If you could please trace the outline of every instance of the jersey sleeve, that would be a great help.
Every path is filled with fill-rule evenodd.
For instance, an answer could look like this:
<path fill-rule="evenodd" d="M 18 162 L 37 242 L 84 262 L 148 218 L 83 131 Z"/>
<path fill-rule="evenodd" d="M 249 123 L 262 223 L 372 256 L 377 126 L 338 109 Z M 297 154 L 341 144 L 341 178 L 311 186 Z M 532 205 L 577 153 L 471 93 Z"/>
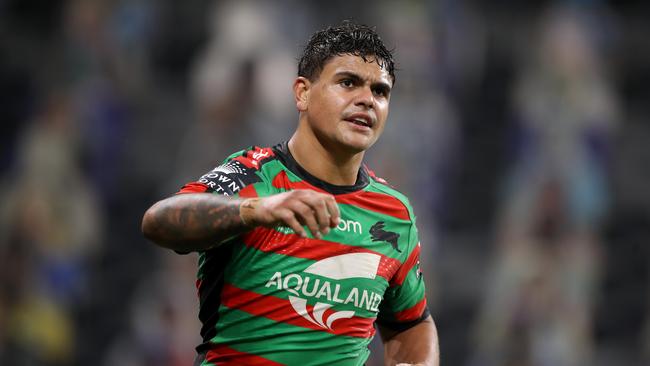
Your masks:
<path fill-rule="evenodd" d="M 257 193 L 255 188 L 255 184 L 263 181 L 262 175 L 257 174 L 264 160 L 273 156 L 273 151 L 269 148 L 261 148 L 253 146 L 249 149 L 233 154 L 223 161 L 222 164 L 201 176 L 198 180 L 186 184 L 175 194 L 198 193 L 208 193 L 226 196 L 251 197 L 257 197 Z M 176 251 L 179 254 L 187 254 L 190 252 Z"/>
<path fill-rule="evenodd" d="M 234 154 L 229 157 L 220 165 L 203 175 L 196 181 L 185 184 L 176 194 L 191 193 L 210 193 L 228 196 L 238 196 L 247 197 L 256 196 L 253 185 L 254 184 L 262 181 L 262 177 L 256 173 L 264 160 L 274 155 L 270 148 L 251 147 L 253 148 L 246 150 Z"/>
<path fill-rule="evenodd" d="M 377 319 L 377 323 L 382 326 L 397 331 L 402 331 L 408 329 L 426 319 L 429 315 L 425 293 L 425 286 L 420 266 L 420 245 L 418 238 L 417 230 L 413 221 L 409 235 L 409 251 L 405 260 L 399 268 L 391 280 L 390 285 L 379 308 L 379 313 Z"/>

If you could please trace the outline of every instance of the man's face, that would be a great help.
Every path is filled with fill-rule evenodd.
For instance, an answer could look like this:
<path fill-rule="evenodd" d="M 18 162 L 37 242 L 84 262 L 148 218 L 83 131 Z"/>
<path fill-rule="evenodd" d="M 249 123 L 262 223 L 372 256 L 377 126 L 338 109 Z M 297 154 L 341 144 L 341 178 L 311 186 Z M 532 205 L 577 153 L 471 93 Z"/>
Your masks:
<path fill-rule="evenodd" d="M 364 151 L 374 144 L 383 131 L 388 114 L 390 93 L 392 80 L 387 70 L 380 67 L 374 57 L 367 57 L 367 62 L 360 57 L 351 55 L 334 56 L 326 63 L 317 80 L 309 83 L 305 107 L 301 112 L 306 113 L 307 123 L 321 144 L 327 149 L 334 152 L 356 153 Z"/>

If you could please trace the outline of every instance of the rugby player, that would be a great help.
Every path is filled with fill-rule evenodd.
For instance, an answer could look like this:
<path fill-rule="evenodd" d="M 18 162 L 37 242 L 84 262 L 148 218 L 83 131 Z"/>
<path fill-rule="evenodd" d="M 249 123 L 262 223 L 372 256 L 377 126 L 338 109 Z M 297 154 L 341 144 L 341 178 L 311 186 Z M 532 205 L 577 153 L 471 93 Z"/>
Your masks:
<path fill-rule="evenodd" d="M 424 284 L 419 266 L 420 245 L 412 208 L 406 197 L 379 178 L 363 164 L 364 153 L 376 142 L 385 127 L 395 75 L 393 56 L 372 28 L 350 22 L 314 33 L 305 49 L 293 87 L 299 118 L 297 128 L 289 140 L 272 147 L 254 147 L 232 154 L 222 164 L 193 182 L 187 184 L 175 195 L 155 203 L 144 215 L 142 229 L 145 236 L 159 245 L 181 253 L 198 252 L 199 264 L 197 284 L 200 300 L 199 316 L 203 341 L 197 348 L 196 365 L 364 365 L 369 355 L 368 345 L 378 328 L 384 347 L 384 358 L 387 365 L 439 365 L 437 329 L 427 308 Z"/>

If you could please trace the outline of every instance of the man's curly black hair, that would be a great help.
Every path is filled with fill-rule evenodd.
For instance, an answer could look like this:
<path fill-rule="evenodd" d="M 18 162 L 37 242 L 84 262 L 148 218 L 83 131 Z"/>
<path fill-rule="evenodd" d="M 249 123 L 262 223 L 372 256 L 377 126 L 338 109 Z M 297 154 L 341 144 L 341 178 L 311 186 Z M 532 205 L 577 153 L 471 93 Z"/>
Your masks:
<path fill-rule="evenodd" d="M 344 21 L 340 26 L 330 27 L 317 32 L 312 36 L 304 50 L 298 66 L 298 75 L 306 78 L 312 81 L 318 78 L 326 63 L 330 58 L 347 54 L 362 57 L 364 61 L 368 62 L 367 56 L 374 56 L 379 66 L 386 69 L 395 84 L 395 68 L 392 50 L 388 50 L 379 36 L 374 29 L 365 25 L 356 24 L 350 21 Z"/>

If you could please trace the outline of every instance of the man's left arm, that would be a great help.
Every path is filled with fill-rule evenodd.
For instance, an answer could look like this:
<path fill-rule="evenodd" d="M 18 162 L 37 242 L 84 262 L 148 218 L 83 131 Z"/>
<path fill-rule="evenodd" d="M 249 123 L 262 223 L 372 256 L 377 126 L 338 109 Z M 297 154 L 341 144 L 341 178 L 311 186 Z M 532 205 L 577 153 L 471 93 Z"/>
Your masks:
<path fill-rule="evenodd" d="M 396 331 L 378 324 L 380 335 L 384 344 L 384 353 L 385 365 L 404 365 L 439 366 L 439 349 L 437 332 L 435 324 L 430 314 L 429 316 L 417 324 L 405 330 L 400 331 Z"/>
<path fill-rule="evenodd" d="M 415 220 L 412 220 L 409 233 L 405 237 L 408 249 L 402 253 L 402 263 L 389 282 L 389 287 L 379 308 L 376 324 L 384 344 L 385 365 L 416 365 L 439 366 L 439 351 L 437 330 L 433 319 L 428 310 L 424 279 L 420 264 L 420 253 L 421 249 Z"/>

